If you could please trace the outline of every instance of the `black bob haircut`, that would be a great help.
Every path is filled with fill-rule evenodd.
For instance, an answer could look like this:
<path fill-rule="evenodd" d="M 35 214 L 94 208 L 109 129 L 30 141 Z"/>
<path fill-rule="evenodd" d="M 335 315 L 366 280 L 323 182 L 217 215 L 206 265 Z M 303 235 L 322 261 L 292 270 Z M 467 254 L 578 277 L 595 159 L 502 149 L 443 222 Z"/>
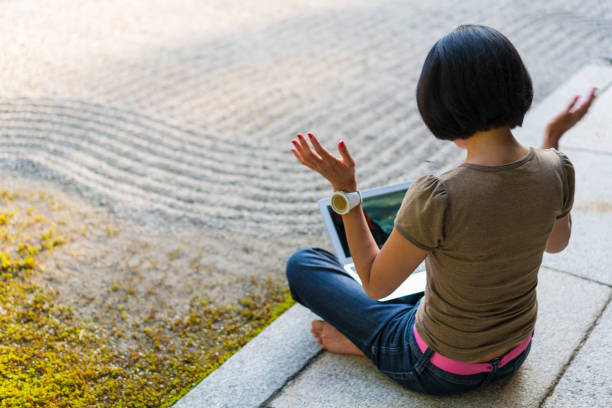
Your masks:
<path fill-rule="evenodd" d="M 419 111 L 426 125 L 437 138 L 447 140 L 466 139 L 476 132 L 503 126 L 515 127 L 522 125 L 524 116 L 531 105 L 533 97 L 532 81 L 516 49 L 504 35 L 492 28 L 478 25 L 462 25 L 439 40 L 429 52 L 424 63 L 417 87 L 417 103 Z"/>

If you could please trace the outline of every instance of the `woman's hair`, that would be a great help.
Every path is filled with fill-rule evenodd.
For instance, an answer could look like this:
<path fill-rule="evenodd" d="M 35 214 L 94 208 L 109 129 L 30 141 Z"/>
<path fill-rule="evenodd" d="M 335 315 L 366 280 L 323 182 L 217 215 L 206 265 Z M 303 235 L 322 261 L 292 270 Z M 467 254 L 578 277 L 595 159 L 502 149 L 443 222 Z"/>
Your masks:
<path fill-rule="evenodd" d="M 439 40 L 429 52 L 424 63 L 417 87 L 417 102 L 420 113 L 426 125 L 437 138 L 448 140 L 466 139 L 477 131 L 483 131 L 507 125 L 511 128 L 522 125 L 523 119 L 532 102 L 533 92 L 531 79 L 516 49 L 504 35 L 492 28 L 478 25 L 462 25 Z"/>

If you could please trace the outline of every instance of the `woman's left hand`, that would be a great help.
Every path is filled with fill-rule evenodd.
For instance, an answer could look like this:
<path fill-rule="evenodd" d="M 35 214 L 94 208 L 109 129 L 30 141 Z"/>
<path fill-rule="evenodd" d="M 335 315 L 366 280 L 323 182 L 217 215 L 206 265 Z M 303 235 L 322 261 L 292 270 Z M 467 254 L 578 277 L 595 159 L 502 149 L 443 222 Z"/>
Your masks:
<path fill-rule="evenodd" d="M 585 116 L 594 100 L 596 96 L 597 88 L 592 88 L 585 100 L 578 106 L 575 106 L 580 98 L 580 95 L 576 95 L 570 102 L 568 106 L 553 118 L 548 124 L 546 128 L 543 144 L 543 148 L 555 147 L 554 148 L 559 150 L 559 141 L 564 134 Z"/>
<path fill-rule="evenodd" d="M 332 185 L 335 191 L 339 191 L 352 192 L 357 190 L 355 174 L 355 163 L 346 146 L 343 140 L 338 143 L 338 150 L 341 157 L 339 158 L 335 156 L 322 146 L 313 134 L 308 133 L 309 143 L 303 135 L 298 134 L 296 139 L 291 140 L 294 146 L 291 150 L 296 157 L 301 163 L 325 177 Z"/>

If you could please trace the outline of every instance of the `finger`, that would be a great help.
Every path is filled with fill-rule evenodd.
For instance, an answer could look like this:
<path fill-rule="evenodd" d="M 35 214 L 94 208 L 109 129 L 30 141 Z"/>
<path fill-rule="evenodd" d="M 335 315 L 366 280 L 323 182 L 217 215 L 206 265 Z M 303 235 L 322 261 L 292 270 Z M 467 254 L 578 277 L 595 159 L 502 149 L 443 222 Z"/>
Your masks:
<path fill-rule="evenodd" d="M 314 134 L 308 132 L 308 136 L 315 150 L 322 158 L 327 159 L 335 158 L 329 151 L 322 146 Z"/>
<path fill-rule="evenodd" d="M 293 139 L 292 138 L 291 142 L 295 148 L 298 152 L 302 153 L 303 149 L 303 148 L 299 142 L 297 140 Z"/>
<path fill-rule="evenodd" d="M 321 158 L 317 153 L 313 151 L 310 145 L 303 135 L 299 134 L 297 135 L 299 143 L 302 149 L 300 152 L 306 161 L 313 159 L 319 161 L 321 160 Z"/>
<path fill-rule="evenodd" d="M 297 159 L 299 161 L 303 164 L 304 164 L 304 162 L 299 152 L 294 148 L 292 148 L 291 151 Z"/>
<path fill-rule="evenodd" d="M 293 143 L 294 148 L 292 149 L 291 150 L 301 163 L 308 166 L 308 164 L 305 159 L 304 156 L 303 152 L 303 148 L 300 143 L 295 140 L 290 141 Z"/>
<path fill-rule="evenodd" d="M 291 151 L 295 156 L 300 163 L 310 168 L 312 168 L 302 157 L 300 153 L 295 149 L 291 149 Z"/>
<path fill-rule="evenodd" d="M 313 155 L 309 145 L 307 143 L 305 148 L 304 144 L 294 139 L 293 138 L 292 142 L 294 146 L 299 153 L 303 160 L 311 160 L 316 158 Z M 302 135 L 298 135 L 298 139 L 303 136 Z"/>
<path fill-rule="evenodd" d="M 569 113 L 573 110 L 572 109 L 575 105 L 581 96 L 577 95 L 573 97 L 568 106 L 567 106 L 565 111 Z"/>
<path fill-rule="evenodd" d="M 345 142 L 341 140 L 338 145 L 338 149 L 340 153 L 340 154 L 345 162 L 346 163 L 351 166 L 354 166 L 355 164 L 354 160 L 347 148 Z"/>
<path fill-rule="evenodd" d="M 584 116 L 586 114 L 595 98 L 595 94 L 597 90 L 597 88 L 592 88 L 592 89 L 586 99 L 576 110 L 580 117 Z"/>
<path fill-rule="evenodd" d="M 316 165 L 316 159 L 311 153 L 310 147 L 307 145 L 306 150 L 303 145 L 303 144 L 293 138 L 292 142 L 298 158 L 302 164 L 312 169 L 314 169 Z M 298 140 L 301 136 L 303 135 L 298 135 Z"/>
<path fill-rule="evenodd" d="M 589 108 L 590 106 L 595 98 L 596 98 L 598 89 L 595 87 L 593 87 L 589 93 L 585 102 L 586 104 L 587 102 L 588 106 Z"/>

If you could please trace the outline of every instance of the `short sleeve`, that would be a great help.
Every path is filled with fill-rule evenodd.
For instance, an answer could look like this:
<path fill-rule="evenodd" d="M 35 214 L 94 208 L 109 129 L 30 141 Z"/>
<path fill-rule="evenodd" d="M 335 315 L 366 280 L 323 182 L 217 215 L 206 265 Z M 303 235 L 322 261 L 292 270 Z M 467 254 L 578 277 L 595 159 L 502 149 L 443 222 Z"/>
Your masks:
<path fill-rule="evenodd" d="M 446 189 L 439 179 L 433 176 L 424 176 L 413 182 L 407 191 L 396 217 L 394 225 L 396 230 L 416 246 L 424 250 L 431 251 L 439 247 L 444 238 L 444 221 L 448 198 Z"/>
<path fill-rule="evenodd" d="M 563 186 L 563 197 L 561 205 L 561 212 L 557 217 L 557 219 L 565 217 L 571 210 L 573 205 L 575 188 L 575 177 L 574 168 L 570 160 L 564 153 L 557 151 L 557 153 L 561 160 L 562 180 Z"/>

